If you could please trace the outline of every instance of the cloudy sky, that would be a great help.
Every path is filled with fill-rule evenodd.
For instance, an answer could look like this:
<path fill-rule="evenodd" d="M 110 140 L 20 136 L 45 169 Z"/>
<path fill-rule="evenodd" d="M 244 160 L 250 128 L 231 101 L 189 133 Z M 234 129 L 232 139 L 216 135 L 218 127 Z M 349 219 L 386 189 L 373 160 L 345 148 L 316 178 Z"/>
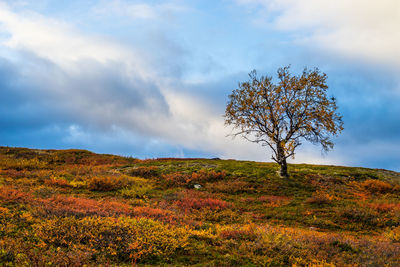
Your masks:
<path fill-rule="evenodd" d="M 254 69 L 263 74 L 275 75 L 277 68 L 291 64 L 293 72 L 298 73 L 305 67 L 317 67 L 328 75 L 329 94 L 337 98 L 345 129 L 335 141 L 335 149 L 326 155 L 321 154 L 321 147 L 305 144 L 298 149 L 294 163 L 315 163 L 382 168 L 400 171 L 400 2 L 396 0 L 212 0 L 172 0 L 168 1 L 138 0 L 0 0 L 0 145 L 40 148 L 81 148 L 103 153 L 126 155 L 142 158 L 165 157 L 214 157 L 270 161 L 271 155 L 267 149 L 240 139 L 227 138 L 230 128 L 224 126 L 223 117 L 228 94 Z"/>

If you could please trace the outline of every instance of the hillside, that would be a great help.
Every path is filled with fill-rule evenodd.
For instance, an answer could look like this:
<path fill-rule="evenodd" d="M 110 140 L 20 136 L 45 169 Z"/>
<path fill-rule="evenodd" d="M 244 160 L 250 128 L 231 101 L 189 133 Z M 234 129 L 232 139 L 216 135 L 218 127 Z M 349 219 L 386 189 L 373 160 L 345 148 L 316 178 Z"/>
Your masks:
<path fill-rule="evenodd" d="M 374 266 L 400 266 L 400 173 L 374 169 L 312 165 L 289 165 L 290 179 L 282 179 L 277 175 L 278 165 L 270 163 L 212 159 L 167 159 L 141 160 L 110 155 L 101 155 L 82 150 L 35 150 L 20 148 L 0 147 L 0 265 L 8 266 L 83 265 L 154 265 L 243 266 L 343 266 L 347 265 Z"/>

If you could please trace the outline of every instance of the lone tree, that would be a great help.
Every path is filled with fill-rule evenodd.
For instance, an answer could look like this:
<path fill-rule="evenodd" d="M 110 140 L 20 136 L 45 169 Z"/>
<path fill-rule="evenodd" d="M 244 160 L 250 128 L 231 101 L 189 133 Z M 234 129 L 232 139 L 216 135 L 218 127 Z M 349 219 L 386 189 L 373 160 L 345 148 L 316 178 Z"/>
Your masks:
<path fill-rule="evenodd" d="M 301 76 L 294 76 L 290 74 L 289 67 L 279 68 L 277 72 L 278 76 L 277 83 L 273 83 L 272 77 L 266 76 L 258 77 L 255 70 L 249 73 L 250 80 L 239 84 L 239 88 L 233 91 L 229 98 L 225 114 L 225 124 L 234 126 L 231 136 L 241 136 L 252 142 L 259 143 L 272 149 L 273 153 L 272 159 L 280 165 L 280 175 L 288 178 L 287 165 L 287 158 L 294 157 L 296 148 L 300 145 L 303 139 L 315 144 L 321 144 L 324 151 L 334 148 L 331 136 L 337 136 L 343 129 L 342 117 L 337 112 L 336 99 L 327 97 L 326 92 L 328 87 L 326 83 L 327 76 L 316 68 L 312 71 L 305 68 Z"/>

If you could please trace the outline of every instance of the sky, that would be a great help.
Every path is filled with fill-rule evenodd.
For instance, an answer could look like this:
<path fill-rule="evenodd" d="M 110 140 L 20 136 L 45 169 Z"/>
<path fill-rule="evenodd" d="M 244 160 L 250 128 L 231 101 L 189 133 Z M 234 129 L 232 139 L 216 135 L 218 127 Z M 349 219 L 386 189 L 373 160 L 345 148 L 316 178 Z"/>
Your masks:
<path fill-rule="evenodd" d="M 0 0 L 0 145 L 51 149 L 81 148 L 100 153 L 108 153 L 141 158 L 172 157 L 214 157 L 271 162 L 271 150 L 240 138 L 226 137 L 233 130 L 224 124 L 224 113 L 229 94 L 242 82 L 248 79 L 248 73 L 255 68 L 259 74 L 274 76 L 279 67 L 291 65 L 292 74 L 299 74 L 304 67 L 312 68 L 317 67 L 328 76 L 329 96 L 335 96 L 344 122 L 344 132 L 334 139 L 334 150 L 324 154 L 320 147 L 304 142 L 290 163 L 326 164 L 390 169 L 400 172 L 400 2 L 396 0 L 212 0 L 172 0 L 168 1 L 110 0 Z"/>

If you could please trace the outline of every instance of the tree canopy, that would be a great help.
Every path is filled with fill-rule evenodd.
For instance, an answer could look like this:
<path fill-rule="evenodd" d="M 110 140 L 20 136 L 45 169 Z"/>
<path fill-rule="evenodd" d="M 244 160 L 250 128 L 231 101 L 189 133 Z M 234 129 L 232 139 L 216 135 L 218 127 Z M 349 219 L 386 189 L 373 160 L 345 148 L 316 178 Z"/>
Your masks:
<path fill-rule="evenodd" d="M 316 68 L 312 70 L 305 68 L 300 76 L 290 75 L 290 66 L 277 69 L 278 78 L 275 84 L 271 76 L 258 76 L 255 70 L 249 73 L 250 80 L 239 83 L 238 89 L 233 90 L 228 102 L 225 113 L 225 124 L 234 126 L 232 136 L 241 136 L 252 142 L 260 143 L 271 148 L 273 152 L 272 159 L 281 166 L 280 176 L 288 177 L 286 159 L 295 155 L 295 149 L 300 145 L 302 140 L 309 141 L 314 144 L 321 144 L 324 151 L 332 149 L 334 145 L 332 137 L 338 135 L 343 129 L 342 117 L 337 111 L 336 99 L 334 97 L 328 98 L 327 93 L 328 86 L 326 82 L 327 76 Z"/>

